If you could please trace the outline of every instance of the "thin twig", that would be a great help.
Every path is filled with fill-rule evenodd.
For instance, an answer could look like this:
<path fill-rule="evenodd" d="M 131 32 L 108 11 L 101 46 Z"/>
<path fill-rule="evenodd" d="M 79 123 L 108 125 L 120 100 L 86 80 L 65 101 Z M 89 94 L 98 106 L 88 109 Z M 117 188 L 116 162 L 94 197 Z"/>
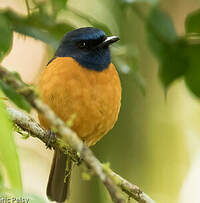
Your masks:
<path fill-rule="evenodd" d="M 51 125 L 51 127 L 55 128 L 57 130 L 57 134 L 59 134 L 64 142 L 69 144 L 70 147 L 75 150 L 79 153 L 83 161 L 86 165 L 89 168 L 94 171 L 94 172 L 100 179 L 104 184 L 110 194 L 111 197 L 114 203 L 125 203 L 125 199 L 122 197 L 120 193 L 118 193 L 117 187 L 110 177 L 103 171 L 101 164 L 98 159 L 94 156 L 93 152 L 88 148 L 86 144 L 83 143 L 77 135 L 76 133 L 66 126 L 65 122 L 64 122 L 45 104 L 39 99 L 39 97 L 32 88 L 30 88 L 27 86 L 13 75 L 13 74 L 2 67 L 0 67 L 0 78 L 9 85 L 26 98 L 28 102 L 32 105 L 32 107 L 36 109 L 39 113 L 43 115 Z"/>
<path fill-rule="evenodd" d="M 11 107 L 7 107 L 7 110 L 13 121 L 18 126 L 24 131 L 28 132 L 32 137 L 36 137 L 37 138 L 47 145 L 47 143 L 51 147 L 55 149 L 58 148 L 64 153 L 65 153 L 71 156 L 72 160 L 78 164 L 76 165 L 79 165 L 81 161 L 80 157 L 75 153 L 73 151 L 69 145 L 68 145 L 59 138 L 58 137 L 53 140 L 51 138 L 50 144 L 49 141 L 49 132 L 40 126 L 40 124 L 35 121 L 32 117 L 18 110 Z"/>
<path fill-rule="evenodd" d="M 18 110 L 11 107 L 7 107 L 7 110 L 13 121 L 16 124 L 23 130 L 29 132 L 32 137 L 36 137 L 46 144 L 48 143 L 48 139 L 47 137 L 48 133 L 45 129 L 41 127 L 39 123 L 38 123 L 30 116 Z M 142 202 L 151 203 L 156 203 L 137 186 L 131 183 L 114 172 L 106 165 L 102 164 L 103 169 L 110 177 L 121 189 L 124 192 L 129 196 L 142 203 Z M 79 165 L 80 161 L 79 157 L 74 155 L 71 148 L 70 149 L 68 145 L 64 145 L 58 137 L 56 137 L 54 141 L 50 143 L 51 147 L 55 148 L 58 147 L 65 153 L 70 153 L 70 155 L 72 155 L 74 161 Z"/>
<path fill-rule="evenodd" d="M 9 85 L 16 89 L 21 94 L 29 101 L 32 106 L 48 120 L 61 136 L 61 138 L 55 138 L 54 142 L 50 144 L 52 147 L 61 149 L 65 153 L 69 153 L 70 149 L 66 143 L 68 143 L 72 149 L 76 150 L 80 155 L 83 161 L 89 169 L 93 171 L 100 179 L 102 181 L 109 192 L 113 201 L 117 203 L 125 203 L 125 199 L 120 195 L 122 194 L 118 191 L 118 187 L 128 195 L 136 200 L 141 203 L 156 203 L 152 200 L 143 192 L 136 186 L 121 177 L 117 174 L 112 171 L 109 167 L 106 167 L 100 163 L 98 159 L 94 156 L 93 152 L 80 140 L 76 133 L 66 126 L 64 122 L 54 114 L 54 112 L 46 105 L 42 102 L 32 88 L 28 88 L 25 84 L 18 80 L 13 74 L 9 72 L 4 68 L 0 66 L 0 78 Z M 13 109 L 9 107 L 8 111 L 11 116 L 12 120 L 24 130 L 30 132 L 33 137 L 39 138 L 42 142 L 47 143 L 48 141 L 47 135 L 47 131 L 44 129 L 30 117 L 30 116 Z M 75 155 L 74 159 L 78 158 Z"/>
<path fill-rule="evenodd" d="M 26 7 L 27 9 L 27 13 L 29 17 L 30 15 L 30 8 L 28 0 L 25 0 Z"/>

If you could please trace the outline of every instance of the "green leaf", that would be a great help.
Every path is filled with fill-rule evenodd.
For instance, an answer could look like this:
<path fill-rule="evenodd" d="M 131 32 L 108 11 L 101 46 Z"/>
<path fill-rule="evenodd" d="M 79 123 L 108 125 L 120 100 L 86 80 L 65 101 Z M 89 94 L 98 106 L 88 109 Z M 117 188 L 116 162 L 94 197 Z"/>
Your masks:
<path fill-rule="evenodd" d="M 0 121 L 1 125 L 0 130 L 0 141 L 1 139 L 0 146 L 0 158 L 1 164 L 5 167 L 7 175 L 11 188 L 20 191 L 22 191 L 22 183 L 20 169 L 19 160 L 18 155 L 16 150 L 16 146 L 14 142 L 13 133 L 13 129 L 12 124 L 6 111 L 6 108 L 1 99 L 0 101 Z M 0 96 L 3 96 L 1 92 L 0 91 Z"/>
<path fill-rule="evenodd" d="M 194 11 L 188 15 L 185 21 L 185 27 L 186 33 L 200 33 L 200 9 L 199 9 L 195 11 Z"/>
<path fill-rule="evenodd" d="M 188 65 L 186 54 L 187 44 L 186 40 L 178 37 L 176 33 L 175 29 L 170 17 L 160 9 L 158 7 L 154 7 L 151 12 L 147 22 L 148 40 L 149 46 L 153 53 L 159 60 L 159 76 L 163 85 L 166 90 L 174 80 L 184 75 L 187 69 Z"/>
<path fill-rule="evenodd" d="M 198 44 L 194 45 L 190 45 L 188 48 L 187 53 L 188 53 L 189 67 L 187 72 L 185 76 L 185 81 L 187 86 L 192 92 L 194 94 L 198 97 L 200 97 L 200 59 L 200 45 Z"/>
<path fill-rule="evenodd" d="M 179 78 L 184 75 L 188 67 L 188 60 L 186 54 L 187 48 L 187 44 L 185 40 L 181 39 L 179 40 L 167 47 L 165 54 L 163 54 L 162 59 L 160 63 L 159 70 L 159 76 L 163 85 L 166 90 L 175 79 Z"/>
<path fill-rule="evenodd" d="M 24 96 L 21 95 L 14 90 L 16 89 L 14 89 L 5 83 L 0 79 L 0 87 L 8 98 L 12 101 L 20 108 L 28 112 L 30 112 L 31 108 L 31 106 L 24 97 Z"/>
<path fill-rule="evenodd" d="M 12 43 L 12 30 L 10 28 L 9 22 L 4 16 L 0 14 L 0 60 L 2 60 L 2 59 L 9 51 L 11 47 Z"/>
<path fill-rule="evenodd" d="M 147 32 L 147 38 L 149 46 L 152 51 L 154 55 L 158 57 L 158 59 L 162 59 L 163 55 L 165 55 L 166 51 L 170 51 L 166 49 L 168 49 L 168 45 L 175 42 L 177 39 L 177 35 L 173 24 L 170 17 L 167 14 L 157 7 L 154 7 L 151 11 L 148 19 L 146 24 Z"/>
<path fill-rule="evenodd" d="M 10 21 L 11 25 L 12 23 L 13 30 L 21 34 L 29 36 L 42 41 L 48 44 L 54 48 L 55 49 L 56 49 L 60 41 L 65 33 L 74 29 L 71 25 L 63 23 L 57 23 L 53 17 L 45 14 L 43 14 L 36 12 L 27 17 L 21 16 L 10 10 L 0 12 Z"/>

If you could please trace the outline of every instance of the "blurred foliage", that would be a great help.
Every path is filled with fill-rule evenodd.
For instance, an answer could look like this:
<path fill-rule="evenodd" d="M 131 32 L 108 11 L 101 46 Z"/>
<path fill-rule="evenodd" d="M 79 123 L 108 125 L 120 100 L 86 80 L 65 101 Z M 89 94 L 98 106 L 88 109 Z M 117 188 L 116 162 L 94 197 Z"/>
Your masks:
<path fill-rule="evenodd" d="M 31 107 L 30 105 L 24 97 L 24 96 L 21 95 L 14 90 L 16 89 L 14 89 L 8 85 L 2 80 L 0 78 L 0 87 L 4 92 L 7 97 L 12 101 L 20 108 L 27 111 L 28 112 L 30 112 Z"/>
<path fill-rule="evenodd" d="M 9 22 L 5 16 L 0 14 L 0 31 L 1 29 L 0 36 L 0 60 L 2 59 L 4 55 L 8 53 L 9 49 L 11 48 L 12 40 L 12 33 Z"/>
<path fill-rule="evenodd" d="M 188 15 L 185 21 L 185 26 L 186 34 L 182 36 L 177 35 L 173 22 L 170 17 L 159 6 L 157 0 L 116 0 L 115 5 L 118 12 L 115 16 L 121 39 L 121 43 L 112 49 L 113 59 L 120 72 L 124 74 L 124 79 L 126 74 L 132 75 L 131 79 L 135 81 L 144 94 L 145 91 L 145 82 L 139 71 L 138 52 L 136 46 L 129 43 L 127 36 L 127 28 L 124 32 L 124 26 L 128 27 L 127 23 L 130 10 L 141 19 L 146 29 L 147 42 L 152 54 L 156 57 L 159 64 L 159 76 L 165 90 L 167 90 L 174 81 L 184 77 L 186 84 L 191 92 L 198 97 L 200 97 L 200 82 L 199 78 L 200 72 L 200 62 L 199 58 L 200 50 L 200 44 L 199 40 L 200 32 L 200 10 L 195 11 Z M 67 22 L 60 21 L 58 17 L 61 11 L 69 11 L 79 18 L 83 19 L 93 26 L 104 30 L 106 34 L 111 35 L 112 31 L 108 26 L 85 13 L 67 7 L 67 0 L 52 0 L 48 1 L 26 0 L 27 11 L 27 15 L 21 15 L 10 9 L 4 9 L 0 10 L 0 61 L 8 54 L 12 47 L 12 41 L 13 31 L 26 36 L 29 36 L 48 44 L 55 51 L 63 35 L 67 32 L 75 29 L 75 26 Z M 7 172 L 12 188 L 22 190 L 21 179 L 18 157 L 12 135 L 13 131 L 12 126 L 5 111 L 5 107 L 0 100 L 0 122 L 2 127 L 0 129 L 1 140 L 0 145 L 0 155 L 1 161 Z M 2 80 L 0 80 L 0 87 L 5 94 L 10 99 L 20 108 L 30 112 L 30 106 L 23 97 L 18 94 L 15 90 L 11 88 Z M 145 12 L 149 9 L 149 13 Z M 19 79 L 19 75 L 15 76 Z M 0 177 L 0 179 L 0 185 L 2 182 Z"/>
<path fill-rule="evenodd" d="M 52 2 L 52 6 L 54 15 L 56 16 L 62 9 L 66 9 L 66 6 L 67 0 L 58 0 L 60 1 L 56 0 L 51 0 Z"/>
<path fill-rule="evenodd" d="M 11 25 L 13 31 L 17 32 L 21 34 L 29 36 L 39 40 L 43 41 L 51 46 L 55 49 L 58 45 L 58 44 L 64 33 L 65 33 L 72 30 L 73 28 L 72 26 L 62 23 L 57 23 L 55 20 L 54 16 L 49 16 L 49 15 L 42 12 L 34 12 L 30 15 L 26 17 L 22 16 L 21 16 L 10 10 L 4 10 L 6 11 L 1 11 L 1 15 L 3 15 Z"/>
<path fill-rule="evenodd" d="M 157 7 L 153 8 L 147 21 L 147 26 L 149 47 L 158 59 L 160 65 L 159 70 L 159 74 L 161 81 L 166 89 L 170 86 L 173 81 L 183 76 L 187 85 L 193 94 L 194 93 L 198 97 L 200 97 L 200 81 L 198 77 L 200 70 L 199 53 L 200 41 L 188 39 L 187 35 L 183 36 L 177 36 L 172 22 L 169 16 L 163 11 Z M 199 10 L 188 15 L 185 22 L 186 30 L 186 34 L 189 33 L 199 34 L 200 21 L 200 12 Z"/>
<path fill-rule="evenodd" d="M 0 99 L 0 121 L 1 125 L 0 132 L 1 137 L 0 148 L 0 160 L 5 168 L 6 168 L 7 175 L 9 179 L 10 185 L 11 188 L 20 191 L 22 191 L 22 183 L 20 170 L 19 161 L 13 136 L 13 129 L 12 124 L 7 114 L 5 106 L 2 101 L 2 99 Z M 0 97 L 2 98 L 3 95 L 0 91 Z"/>
<path fill-rule="evenodd" d="M 196 34 L 200 33 L 200 25 L 199 27 L 200 23 L 199 24 L 200 16 L 200 9 L 197 10 L 193 12 L 188 15 L 185 21 L 185 25 L 186 33 L 198 33 Z"/>
<path fill-rule="evenodd" d="M 163 58 L 167 55 L 169 47 L 172 44 L 177 40 L 177 36 L 173 23 L 166 13 L 165 13 L 158 8 L 159 7 L 154 7 L 151 11 L 148 18 L 147 20 L 146 18 L 147 34 L 149 45 L 149 46 L 154 54 L 158 57 L 158 59 L 162 61 Z M 138 10 L 137 8 L 137 12 L 141 12 Z M 140 15 L 144 15 L 142 14 L 140 13 Z"/>

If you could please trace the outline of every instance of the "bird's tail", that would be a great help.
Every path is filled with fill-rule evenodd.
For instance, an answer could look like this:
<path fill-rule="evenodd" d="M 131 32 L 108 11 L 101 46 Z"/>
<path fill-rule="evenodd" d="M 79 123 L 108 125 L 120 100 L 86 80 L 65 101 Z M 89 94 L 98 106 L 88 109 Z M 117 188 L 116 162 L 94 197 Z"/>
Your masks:
<path fill-rule="evenodd" d="M 72 167 L 72 162 L 71 158 L 63 153 L 59 150 L 56 149 L 54 153 L 54 156 L 49 177 L 47 188 L 47 195 L 50 200 L 58 202 L 63 202 L 68 198 L 69 194 L 69 189 L 70 179 Z"/>

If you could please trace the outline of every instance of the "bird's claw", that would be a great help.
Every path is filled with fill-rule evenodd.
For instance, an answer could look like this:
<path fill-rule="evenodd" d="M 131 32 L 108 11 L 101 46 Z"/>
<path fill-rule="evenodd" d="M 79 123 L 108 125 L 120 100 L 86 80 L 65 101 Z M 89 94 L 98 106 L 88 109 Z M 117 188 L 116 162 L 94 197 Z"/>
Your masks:
<path fill-rule="evenodd" d="M 48 140 L 46 144 L 46 148 L 48 149 L 51 149 L 52 148 L 51 143 L 55 141 L 56 135 L 52 130 L 48 130 L 47 135 L 46 135 Z"/>

